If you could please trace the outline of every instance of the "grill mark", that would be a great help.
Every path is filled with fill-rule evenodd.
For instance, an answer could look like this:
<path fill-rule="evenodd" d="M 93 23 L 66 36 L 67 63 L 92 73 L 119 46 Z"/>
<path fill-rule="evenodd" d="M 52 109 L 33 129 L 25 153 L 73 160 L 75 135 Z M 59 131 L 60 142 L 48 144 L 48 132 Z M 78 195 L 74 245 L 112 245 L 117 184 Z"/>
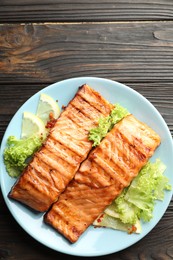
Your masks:
<path fill-rule="evenodd" d="M 133 157 L 134 156 L 136 161 L 137 159 L 140 163 L 141 159 L 143 161 L 145 161 L 146 157 L 146 155 L 141 152 L 135 144 L 131 143 L 129 139 L 121 132 L 119 128 L 115 126 L 116 127 L 116 131 L 113 133 L 110 132 L 110 135 L 115 136 L 117 144 L 118 140 L 121 141 L 122 146 L 119 146 L 119 151 L 121 151 L 123 155 L 124 158 L 125 156 L 126 164 L 128 164 L 129 163 L 129 159 Z M 131 156 L 131 153 L 128 157 L 126 153 L 123 153 L 124 147 L 126 144 L 127 146 L 127 147 L 126 151 L 130 151 L 130 154 L 131 152 L 133 156 Z M 130 160 L 130 165 L 130 167 L 132 163 L 133 164 L 132 160 Z M 145 147 L 143 148 L 147 147 L 141 142 L 140 143 Z M 134 140 L 134 136 L 132 139 Z M 121 148 L 123 149 L 120 149 Z"/>
<path fill-rule="evenodd" d="M 152 145 L 149 146 L 152 146 L 153 144 L 153 142 L 154 144 L 156 140 L 156 142 L 158 141 L 158 137 L 153 130 L 154 129 L 149 128 L 151 129 L 148 128 L 146 124 L 143 123 L 143 125 L 140 124 L 138 120 L 136 120 L 135 123 L 136 124 L 138 128 L 140 133 L 141 133 L 141 137 L 142 135 L 144 139 L 144 141 L 148 141 L 152 142 Z M 132 118 L 130 118 L 132 122 L 134 122 L 134 118 L 130 117 Z M 147 147 L 145 148 L 150 150 L 150 147 L 149 147 L 145 145 Z"/>
<path fill-rule="evenodd" d="M 81 158 L 81 160 L 83 160 L 81 155 L 82 154 L 78 152 L 66 143 L 65 142 L 64 140 L 63 143 L 61 139 L 56 139 L 55 136 L 52 135 L 48 138 L 50 138 L 56 142 L 60 144 L 60 145 L 66 147 L 64 148 L 68 150 L 75 155 L 74 156 L 74 157 Z"/>
<path fill-rule="evenodd" d="M 35 156 L 33 161 L 32 161 L 30 165 L 37 173 L 36 175 L 47 184 L 49 183 L 49 185 L 51 184 L 52 186 L 52 183 L 54 187 L 56 187 L 55 183 L 51 178 L 51 176 L 47 173 L 50 171 L 50 167 L 49 167 L 42 161 L 36 156 Z M 47 168 L 47 171 L 44 169 Z"/>
<path fill-rule="evenodd" d="M 67 118 L 71 121 L 73 121 L 71 122 L 77 126 L 77 127 L 82 129 L 82 130 L 86 132 L 86 135 L 88 135 L 89 131 L 91 128 L 92 127 L 94 127 L 96 124 L 91 123 L 89 124 L 93 126 L 88 127 L 87 128 L 86 122 L 83 121 L 82 123 L 80 120 L 80 124 L 78 118 L 73 116 L 73 114 L 68 113 Z M 85 130 L 84 128 L 85 126 Z"/>
<path fill-rule="evenodd" d="M 74 142 L 74 139 L 72 143 L 71 141 L 71 137 L 66 135 L 67 136 L 62 136 L 59 134 L 55 134 L 57 135 L 53 135 L 53 137 L 56 141 L 60 142 L 60 143 L 74 152 L 79 156 L 83 157 L 85 153 L 86 149 L 86 146 L 88 146 L 89 150 L 92 145 L 90 141 L 90 143 L 86 140 L 87 141 L 82 141 L 80 142 L 80 146 L 78 145 Z M 81 146 L 83 143 L 83 147 L 81 147 Z"/>
<path fill-rule="evenodd" d="M 117 145 L 118 141 L 117 139 L 115 143 L 110 143 L 107 139 L 104 143 L 104 145 L 100 146 L 98 150 L 97 151 L 97 155 L 115 171 L 117 172 L 119 176 L 123 178 L 124 180 L 128 181 L 130 177 L 134 176 L 133 171 L 135 169 L 139 166 L 138 168 L 140 169 L 141 164 L 133 162 L 134 163 L 126 163 L 128 159 L 125 155 L 125 154 L 120 151 L 118 146 Z M 107 152 L 105 153 L 105 144 L 107 148 L 109 144 L 109 148 L 107 149 L 106 150 Z"/>
<path fill-rule="evenodd" d="M 79 220 L 80 222 L 80 218 L 78 218 L 76 213 L 73 209 L 72 213 L 70 210 L 66 211 L 66 213 L 65 215 L 63 209 L 66 205 L 61 202 L 60 202 L 58 207 L 54 207 L 53 210 L 54 212 L 60 216 L 61 220 L 65 220 L 64 221 L 69 223 L 70 224 L 71 217 L 73 220 L 73 224 L 74 226 L 78 226 L 80 225 Z M 71 212 L 70 213 L 70 214 L 67 213 Z"/>
<path fill-rule="evenodd" d="M 93 126 L 97 124 L 91 120 L 90 119 L 87 115 L 83 114 L 82 111 L 77 108 L 72 104 L 70 104 L 66 116 L 70 118 L 71 119 L 75 120 L 75 123 L 80 126 L 80 128 L 82 127 L 83 128 L 84 126 L 87 131 Z"/>
<path fill-rule="evenodd" d="M 67 199 L 68 200 L 64 200 L 60 202 L 61 206 L 67 208 L 65 207 L 73 208 L 73 213 L 76 213 L 74 212 L 78 211 L 78 205 L 80 204 L 76 203 L 78 201 L 76 200 L 72 202 L 74 203 L 69 203 L 71 202 Z M 81 218 L 83 222 L 84 219 L 86 221 L 88 217 L 88 214 L 81 210 L 80 213 L 80 220 Z M 86 204 L 82 206 L 86 207 L 85 208 L 86 210 L 87 206 Z M 88 207 L 89 210 L 91 210 L 91 207 Z M 64 217 L 64 219 L 69 219 L 65 217 Z M 68 214 L 65 215 L 68 217 Z M 81 202 L 80 205 L 82 205 Z M 76 215 L 77 215 L 77 214 L 73 214 Z M 73 224 L 74 226 L 74 221 Z M 78 219 L 77 220 L 78 222 Z"/>
<path fill-rule="evenodd" d="M 80 232 L 81 228 L 83 229 L 83 224 L 80 223 L 84 223 L 84 227 L 85 226 L 89 226 L 89 224 L 85 224 L 86 223 L 90 222 L 93 218 L 94 221 L 94 219 L 93 215 L 95 215 L 95 219 L 97 217 L 98 213 L 98 208 L 99 208 L 103 209 L 103 205 L 101 201 L 100 204 L 100 208 L 97 204 L 97 208 L 95 208 L 95 202 L 94 202 L 90 199 L 86 199 L 85 201 L 85 205 L 82 206 L 85 208 L 85 213 L 80 207 L 80 213 L 78 209 L 79 204 L 75 202 L 77 202 L 77 200 L 75 200 L 73 204 L 69 203 L 69 201 L 64 201 L 66 200 L 61 201 L 58 203 L 58 207 L 53 207 L 53 209 L 54 213 L 59 215 L 62 221 L 63 218 L 64 222 L 68 222 L 68 225 L 75 226 L 78 231 Z M 68 209 L 65 215 L 63 209 Z M 92 209 L 92 216 L 90 215 L 91 211 Z M 73 211 L 70 210 L 70 208 L 73 208 Z"/>
<path fill-rule="evenodd" d="M 146 156 L 141 153 L 134 145 L 130 143 L 128 139 L 120 132 L 118 128 L 117 127 L 115 134 L 117 138 L 116 139 L 116 144 L 121 144 L 118 147 L 118 152 L 119 150 L 122 154 L 123 159 L 124 157 L 125 164 L 129 166 L 131 169 L 135 168 L 138 163 L 146 159 Z M 136 158 L 132 160 L 131 158 Z M 120 143 L 117 142 L 120 141 Z M 124 151 L 125 149 L 126 153 Z M 125 147 L 126 149 L 123 148 Z"/>
<path fill-rule="evenodd" d="M 52 212 L 55 217 L 55 220 L 58 219 L 58 223 L 59 224 L 55 225 L 55 228 L 60 232 L 62 232 L 63 231 L 65 226 L 69 227 L 66 229 L 67 233 L 67 237 L 72 237 L 72 239 L 76 240 L 76 238 L 78 239 L 82 232 L 79 232 L 76 227 L 75 227 L 72 222 L 72 224 L 60 214 L 58 213 L 60 212 Z M 51 224 L 52 220 L 53 219 L 48 217 L 50 216 L 46 214 L 44 217 L 44 219 L 47 223 Z M 79 224 L 79 221 L 78 222 Z"/>
<path fill-rule="evenodd" d="M 113 109 L 114 105 L 110 104 L 109 103 L 107 100 L 105 100 L 101 94 L 94 90 L 89 89 L 85 83 L 85 87 L 82 88 L 78 93 L 78 95 L 82 96 L 83 98 L 99 111 L 104 115 L 108 115 L 111 111 Z"/>
<path fill-rule="evenodd" d="M 128 145 L 130 153 L 131 151 L 132 153 L 138 162 L 143 162 L 147 159 L 145 158 L 149 155 L 146 156 L 146 154 L 142 153 L 140 149 L 139 148 L 138 149 L 139 145 L 143 146 L 144 150 L 143 148 L 144 151 L 146 147 L 142 142 L 138 142 L 138 141 L 134 136 L 132 139 L 137 141 L 138 143 L 138 145 L 131 142 L 130 141 L 127 137 L 128 136 L 124 135 L 117 127 L 116 131 L 117 129 L 118 133 L 120 133 L 122 140 L 123 141 L 124 139 L 124 143 L 126 143 Z M 128 163 L 128 160 L 127 161 Z"/>
<path fill-rule="evenodd" d="M 124 161 L 123 162 L 123 158 L 120 156 L 115 155 L 115 151 L 119 152 L 118 151 L 118 149 L 114 150 L 114 154 L 112 150 L 109 152 L 108 150 L 105 154 L 104 152 L 104 148 L 103 150 L 100 146 L 99 153 L 97 149 L 97 156 L 101 157 L 99 158 L 101 159 L 111 167 L 113 171 L 115 170 L 118 174 L 120 176 L 124 179 L 124 178 L 129 170 L 130 172 L 129 166 L 127 170 L 127 168 Z M 93 153 L 93 157 L 95 158 L 95 156 Z"/>
<path fill-rule="evenodd" d="M 57 184 L 56 182 L 57 189 L 63 191 L 66 185 L 70 180 L 69 181 L 69 176 L 64 173 L 67 171 L 63 171 L 63 173 L 53 167 L 49 164 L 44 161 L 45 165 L 47 165 L 47 168 L 48 166 L 50 170 L 49 171 L 49 175 L 50 173 L 51 177 L 55 179 L 56 177 L 58 180 Z M 71 175 L 70 178 L 71 180 Z"/>
<path fill-rule="evenodd" d="M 104 171 L 103 168 L 101 168 L 98 164 L 93 161 L 92 164 L 93 169 L 94 167 L 98 169 L 98 173 L 95 173 L 94 177 L 93 175 L 92 183 L 94 183 L 99 187 L 103 187 L 108 186 L 113 183 L 113 178 Z"/>
<path fill-rule="evenodd" d="M 45 187 L 45 184 L 48 188 L 49 193 L 50 192 L 50 188 L 48 187 L 50 187 L 50 183 L 48 183 L 51 182 L 51 193 L 53 189 L 56 193 L 56 195 L 58 191 L 60 191 L 59 187 L 57 187 L 55 182 L 54 179 L 53 179 L 51 174 L 48 175 L 50 176 L 49 181 L 49 182 L 47 182 L 45 176 L 46 175 L 41 174 L 44 172 L 37 171 L 39 170 L 35 168 L 33 169 L 36 173 L 36 174 L 38 177 L 40 185 L 44 185 Z M 41 176 L 43 178 L 40 178 L 40 174 Z M 50 170 L 49 174 L 50 172 L 51 172 Z"/>
<path fill-rule="evenodd" d="M 74 103 L 71 103 L 70 106 L 74 109 L 75 109 L 76 112 L 77 110 L 77 116 L 78 114 L 82 115 L 82 117 L 86 118 L 86 121 L 92 121 L 90 117 L 87 115 L 89 114 L 83 113 L 83 109 L 82 111 L 77 105 L 76 107 Z"/>
<path fill-rule="evenodd" d="M 98 212 L 103 211 L 105 207 L 106 206 L 112 202 L 112 200 L 109 195 L 107 196 L 106 197 L 107 192 L 106 192 L 105 188 L 98 189 L 92 190 L 89 186 L 88 188 L 89 192 L 87 192 L 88 197 L 86 199 L 86 185 L 82 185 L 82 191 L 81 189 L 79 193 L 74 191 L 73 197 L 70 192 L 67 197 L 62 195 L 63 197 L 64 198 L 61 197 L 57 204 L 54 204 L 52 209 L 51 215 L 48 211 L 47 215 L 50 216 L 54 215 L 57 216 L 56 222 L 58 229 L 59 227 L 59 223 L 63 220 L 65 221 L 64 222 L 68 223 L 68 227 L 72 225 L 77 227 L 75 228 L 80 232 L 82 224 L 81 226 L 82 221 L 85 228 L 90 225 L 90 223 L 94 221 L 94 219 L 98 216 Z M 114 191 L 114 197 L 115 197 L 119 194 L 119 190 L 123 188 L 119 186 L 119 189 L 117 189 L 116 194 Z M 105 198 L 106 202 L 104 205 L 103 200 L 103 194 L 105 194 Z M 71 200 L 71 195 L 74 199 L 71 204 L 68 200 Z M 85 199 L 85 205 L 83 205 L 83 196 Z M 85 210 L 85 212 L 82 212 L 82 206 Z M 64 231 L 63 226 L 60 230 Z M 73 208 L 73 211 L 71 211 L 71 208 Z M 111 188 L 110 187 L 108 187 L 109 190 Z M 79 210 L 79 206 L 80 208 L 80 213 Z M 113 189 L 113 185 L 111 187 Z M 69 232 L 69 228 L 68 229 L 68 233 Z M 97 205 L 97 207 L 94 206 Z M 91 213 L 92 210 L 92 215 Z M 83 226 L 82 229 L 83 231 Z"/>
<path fill-rule="evenodd" d="M 47 182 L 50 187 L 50 184 L 52 189 L 52 182 L 57 190 L 62 190 L 64 187 L 64 182 L 65 176 L 62 176 L 62 174 L 56 170 L 51 168 L 50 165 L 46 164 L 45 162 L 41 160 L 41 162 L 39 157 L 35 156 L 34 161 L 34 166 L 33 166 L 35 169 L 37 173 L 38 171 L 38 177 L 39 175 L 41 179 L 42 178 Z M 37 163 L 37 159 L 40 162 L 40 163 Z M 38 165 L 42 166 L 44 167 L 39 167 Z M 56 180 L 54 179 L 58 179 L 58 183 Z M 48 168 L 47 169 L 47 170 L 44 169 Z M 67 182 L 67 177 L 66 180 Z M 36 164 L 35 162 L 36 160 Z M 32 166 L 32 163 L 31 164 Z"/>
<path fill-rule="evenodd" d="M 45 146 L 47 150 L 51 152 L 52 150 L 54 153 L 58 153 L 58 157 L 59 157 L 64 160 L 68 162 L 69 164 L 73 166 L 77 166 L 78 164 L 78 163 L 83 159 L 71 150 L 66 147 L 59 142 L 57 142 L 51 135 L 49 139 L 45 144 Z"/>
<path fill-rule="evenodd" d="M 83 104 L 83 102 L 93 109 L 93 111 L 97 111 L 98 114 L 104 114 L 99 110 L 98 109 L 98 108 L 93 105 L 90 101 L 90 99 L 88 100 L 84 97 L 87 97 L 85 95 L 81 95 L 81 93 L 78 93 L 79 102 L 80 100 Z"/>
<path fill-rule="evenodd" d="M 117 128 L 117 131 L 113 133 L 110 133 L 109 138 L 103 142 L 103 144 L 100 148 L 102 151 L 106 148 L 107 153 L 104 155 L 111 157 L 114 162 L 119 162 L 124 165 L 122 169 L 125 169 L 126 172 L 127 168 L 134 169 L 136 166 L 135 160 L 138 158 L 136 156 L 131 156 L 136 154 L 129 153 L 129 144 L 123 139 L 121 134 Z M 111 142 L 111 139 L 115 139 L 115 142 Z M 135 159 L 131 160 L 131 158 L 133 158 L 135 157 Z M 120 160 L 122 161 L 119 161 Z"/>
<path fill-rule="evenodd" d="M 95 103 L 91 100 L 90 96 L 88 97 L 89 96 L 84 94 L 86 93 L 79 92 L 78 94 L 80 97 L 82 99 L 86 102 L 92 107 L 100 113 L 104 115 L 108 113 L 104 112 L 106 111 L 100 108 L 98 107 L 100 106 L 96 105 L 101 103 Z M 97 95 L 96 97 L 98 97 Z"/>
<path fill-rule="evenodd" d="M 83 199 L 85 199 L 87 195 L 88 200 L 90 198 L 96 203 L 100 202 L 101 207 L 104 203 L 102 198 L 103 194 L 105 199 L 109 198 L 109 194 L 106 193 L 105 190 L 110 189 L 114 191 L 112 192 L 116 195 L 123 188 L 124 188 L 122 184 L 121 183 L 117 181 L 116 184 L 114 183 L 108 186 L 103 186 L 99 188 L 94 188 L 89 185 L 88 185 L 85 183 L 79 183 L 75 180 L 73 180 L 66 189 L 67 193 L 62 194 L 59 200 L 59 202 L 63 202 L 62 201 L 67 199 L 69 200 L 73 199 L 75 203 L 80 202 L 77 204 L 79 204 L 85 207 L 85 205 L 83 205 Z M 116 185 L 116 189 L 115 191 L 115 187 Z M 111 199 L 110 204 L 112 201 Z"/>
<path fill-rule="evenodd" d="M 122 170 L 118 165 L 114 164 L 113 168 L 108 164 L 107 163 L 107 162 L 102 159 L 104 158 L 102 158 L 96 154 L 92 157 L 92 158 L 106 173 L 110 175 L 110 176 L 114 181 L 118 180 L 120 182 L 125 186 L 129 185 L 128 184 L 127 182 L 123 177 L 122 179 L 123 175 L 122 173 L 120 176 L 120 172 L 122 172 Z"/>
<path fill-rule="evenodd" d="M 84 99 L 79 96 L 78 95 L 75 101 L 75 103 L 73 100 L 71 104 L 79 110 L 82 111 L 83 114 L 88 116 L 91 119 L 95 121 L 95 117 L 99 115 L 100 118 L 102 115 L 99 111 L 90 105 L 90 103 L 86 102 Z"/>
<path fill-rule="evenodd" d="M 66 135 L 71 136 L 71 131 L 69 135 L 69 130 L 72 131 L 76 131 L 77 133 L 77 137 L 80 137 L 80 139 L 75 139 L 77 138 L 73 136 L 73 137 L 75 140 L 79 140 L 84 138 L 88 135 L 88 131 L 85 128 L 81 127 L 77 127 L 79 126 L 75 123 L 73 123 L 73 122 L 68 116 L 64 119 L 66 120 L 59 120 L 59 124 L 56 126 L 58 130 L 60 127 L 61 129 Z M 55 129 L 56 131 L 56 128 Z"/>
<path fill-rule="evenodd" d="M 86 140 L 80 141 L 80 143 L 73 139 L 73 141 L 72 143 L 71 136 L 64 135 L 63 137 L 58 134 L 59 135 L 54 136 L 55 139 L 60 142 L 66 147 L 69 148 L 79 156 L 85 156 L 86 151 L 86 147 L 88 147 L 88 149 L 90 149 L 92 145 L 91 143 L 90 143 Z"/>
<path fill-rule="evenodd" d="M 43 149 L 36 155 L 47 164 L 50 168 L 55 170 L 61 174 L 62 174 L 62 176 L 68 179 L 69 177 L 71 180 L 71 176 L 72 174 L 71 173 L 72 172 L 75 170 L 75 167 L 70 166 L 69 168 L 69 165 L 66 161 L 63 161 L 65 160 L 58 158 L 56 155 L 57 161 L 52 159 L 49 155 L 50 155 L 50 153 L 48 154 L 44 153 Z M 71 172 L 70 171 L 69 169 L 70 168 L 71 168 Z"/>
<path fill-rule="evenodd" d="M 49 193 L 50 188 L 49 190 L 50 185 L 46 184 L 45 182 L 43 183 L 42 178 L 41 180 L 36 174 L 33 174 L 33 171 L 35 171 L 35 168 L 34 168 L 29 165 L 28 167 L 31 174 L 30 173 L 28 177 L 27 178 L 27 185 L 29 185 L 31 187 L 33 188 L 29 189 L 29 191 L 34 191 L 40 194 L 41 194 L 41 196 L 45 198 L 45 195 L 49 200 L 49 194 L 50 192 Z M 57 194 L 57 190 L 54 186 L 51 190 Z M 43 186 L 42 183 L 44 184 Z"/>
<path fill-rule="evenodd" d="M 145 133 L 143 135 L 142 133 L 143 139 L 139 136 L 139 137 L 134 136 L 132 133 L 134 132 L 133 130 L 128 128 L 129 122 L 131 127 L 134 123 L 135 124 L 138 126 L 135 128 L 139 130 L 140 126 L 140 125 L 138 122 L 138 120 L 133 120 L 135 119 L 131 116 L 127 116 L 127 125 L 124 125 L 124 123 L 120 124 L 119 130 L 121 133 L 124 139 L 136 150 L 139 155 L 138 157 L 140 161 L 145 160 L 145 158 L 149 156 L 149 157 L 153 154 L 153 150 L 151 148 L 154 144 L 158 142 L 158 138 L 156 134 L 154 139 L 153 136 L 154 134 L 151 128 L 150 133 L 151 137 L 147 139 L 150 140 L 155 140 L 152 145 L 151 143 L 149 148 L 144 141 L 147 140 Z M 145 124 L 144 125 L 145 127 Z M 129 140 L 130 139 L 132 140 Z"/>
<path fill-rule="evenodd" d="M 91 172 L 84 169 L 83 168 L 82 166 L 78 172 L 77 172 L 75 176 L 75 180 L 79 183 L 85 182 L 84 183 L 91 186 L 92 187 L 98 187 L 109 186 L 112 182 L 113 180 L 110 175 L 105 174 L 104 170 L 96 163 L 94 161 L 90 161 L 92 169 L 92 175 L 89 173 Z M 95 173 L 94 171 L 95 168 Z"/>
<path fill-rule="evenodd" d="M 133 175 L 132 170 L 137 167 L 138 164 L 140 170 L 140 165 L 137 161 L 136 163 L 132 162 L 128 165 L 127 163 L 129 158 L 126 155 L 122 150 L 120 150 L 118 144 L 117 146 L 118 140 L 122 141 L 122 143 L 125 147 L 126 143 L 130 148 L 132 144 L 128 142 L 130 141 L 122 135 L 118 134 L 120 133 L 118 128 L 117 127 L 115 131 L 110 132 L 108 136 L 97 149 L 92 155 L 93 160 L 105 170 L 108 169 L 110 176 L 115 179 L 116 177 L 115 176 L 119 176 L 118 177 L 120 182 L 121 181 L 126 187 L 126 182 L 127 184 L 129 180 Z M 141 153 L 140 150 L 138 153 L 138 149 L 134 154 L 134 150 L 131 149 L 131 150 L 140 163 L 142 158 L 142 162 L 146 161 L 146 156 Z M 112 142 L 113 137 L 114 138 L 117 137 L 115 143 Z M 116 172 L 114 177 L 112 172 Z M 108 152 L 105 152 L 105 145 L 106 147 L 106 151 Z"/>

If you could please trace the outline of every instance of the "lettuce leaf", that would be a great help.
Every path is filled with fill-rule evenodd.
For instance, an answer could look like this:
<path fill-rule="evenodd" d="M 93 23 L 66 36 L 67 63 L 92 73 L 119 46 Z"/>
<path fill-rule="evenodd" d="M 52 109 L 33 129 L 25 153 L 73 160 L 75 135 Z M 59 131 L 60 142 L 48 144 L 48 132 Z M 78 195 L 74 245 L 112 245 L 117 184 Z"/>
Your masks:
<path fill-rule="evenodd" d="M 113 127 L 116 123 L 117 123 L 123 118 L 129 114 L 129 113 L 126 108 L 125 108 L 118 104 L 115 104 L 115 108 L 111 111 L 110 115 L 106 117 L 101 117 L 99 120 L 98 125 L 97 127 L 90 130 L 89 133 L 89 140 L 93 141 L 93 147 L 94 147 L 100 144 L 101 141 Z"/>
<path fill-rule="evenodd" d="M 157 159 L 154 163 L 148 162 L 141 170 L 136 178 L 134 179 L 129 187 L 124 189 L 124 190 L 117 199 L 114 200 L 112 204 L 108 208 L 109 210 L 114 211 L 118 214 L 120 220 L 124 223 L 135 224 L 138 219 L 142 219 L 144 221 L 150 221 L 153 216 L 153 211 L 156 200 L 164 200 L 164 190 L 171 190 L 171 186 L 168 179 L 164 174 L 166 167 L 160 159 Z"/>
<path fill-rule="evenodd" d="M 18 139 L 14 136 L 9 136 L 7 140 L 7 148 L 5 148 L 4 153 L 4 161 L 8 174 L 12 177 L 18 177 L 23 170 L 27 165 L 27 159 L 33 155 L 40 147 L 42 145 L 43 139 L 36 135 L 33 135 L 28 138 L 24 139 Z"/>

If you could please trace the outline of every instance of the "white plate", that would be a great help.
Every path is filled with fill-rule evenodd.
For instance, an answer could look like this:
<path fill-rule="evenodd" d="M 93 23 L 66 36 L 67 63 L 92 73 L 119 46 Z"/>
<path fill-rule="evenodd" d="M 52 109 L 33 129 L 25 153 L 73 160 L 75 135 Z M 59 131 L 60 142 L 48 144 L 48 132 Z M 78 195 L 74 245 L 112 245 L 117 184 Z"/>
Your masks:
<path fill-rule="evenodd" d="M 40 92 L 46 93 L 59 101 L 60 106 L 67 105 L 82 84 L 86 83 L 98 91 L 108 100 L 113 103 L 119 103 L 126 108 L 140 120 L 146 123 L 156 131 L 161 137 L 162 143 L 155 153 L 151 160 L 154 160 L 159 157 L 166 164 L 167 168 L 165 174 L 169 179 L 172 186 L 173 186 L 173 176 L 172 172 L 173 166 L 173 149 L 172 138 L 168 128 L 164 120 L 154 106 L 141 95 L 132 89 L 120 83 L 105 79 L 90 77 L 83 77 L 65 80 L 54 84 L 43 89 L 32 97 L 26 102 L 22 106 L 14 116 L 7 129 L 4 136 L 1 147 L 1 185 L 3 196 L 8 207 L 13 216 L 22 228 L 35 239 L 44 245 L 60 252 L 78 256 L 97 256 L 104 255 L 116 252 L 126 248 L 140 240 L 148 233 L 151 231 L 161 218 L 169 205 L 172 195 L 172 191 L 165 192 L 165 198 L 163 202 L 157 202 L 154 211 L 154 218 L 148 223 L 142 224 L 142 234 L 129 234 L 119 231 L 112 230 L 107 228 L 93 228 L 91 225 L 75 244 L 70 244 L 64 237 L 47 225 L 43 223 L 43 214 L 34 212 L 14 200 L 10 200 L 7 196 L 15 180 L 9 177 L 5 169 L 3 162 L 3 151 L 5 147 L 8 136 L 11 135 L 20 136 L 22 113 L 25 111 L 36 112 L 36 108 L 38 103 Z"/>

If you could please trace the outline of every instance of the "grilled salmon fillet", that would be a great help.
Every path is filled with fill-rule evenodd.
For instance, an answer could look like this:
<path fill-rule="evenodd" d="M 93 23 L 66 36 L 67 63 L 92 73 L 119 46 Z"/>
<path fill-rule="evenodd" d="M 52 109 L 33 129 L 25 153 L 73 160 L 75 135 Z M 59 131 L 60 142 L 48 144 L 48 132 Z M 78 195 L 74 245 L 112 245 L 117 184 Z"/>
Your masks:
<path fill-rule="evenodd" d="M 79 89 L 75 96 L 61 114 L 54 126 L 51 130 L 47 139 L 40 150 L 36 152 L 32 160 L 24 171 L 19 179 L 12 188 L 9 194 L 9 197 L 19 201 L 38 211 L 43 212 L 48 210 L 52 203 L 56 201 L 58 197 L 72 179 L 77 171 L 81 163 L 87 156 L 92 147 L 92 142 L 88 140 L 88 134 L 89 130 L 97 125 L 99 117 L 109 115 L 113 107 L 110 103 L 103 98 L 100 94 L 85 84 L 81 87 Z"/>
<path fill-rule="evenodd" d="M 80 236 L 93 222 L 104 209 L 121 193 L 123 189 L 129 185 L 132 180 L 153 154 L 155 150 L 160 143 L 160 137 L 151 128 L 139 121 L 133 116 L 133 115 L 129 115 L 117 123 L 114 127 L 103 140 L 100 145 L 90 152 L 89 156 L 81 165 L 74 178 L 67 187 L 65 191 L 61 194 L 57 202 L 53 204 L 51 208 L 44 216 L 44 220 L 65 236 L 67 239 L 73 243 L 77 241 Z"/>

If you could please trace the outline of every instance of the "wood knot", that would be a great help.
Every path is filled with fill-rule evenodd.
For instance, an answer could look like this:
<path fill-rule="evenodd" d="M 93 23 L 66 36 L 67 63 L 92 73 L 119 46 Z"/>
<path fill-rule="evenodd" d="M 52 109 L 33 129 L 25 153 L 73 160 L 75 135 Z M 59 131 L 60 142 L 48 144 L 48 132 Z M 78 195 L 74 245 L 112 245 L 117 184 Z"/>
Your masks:
<path fill-rule="evenodd" d="M 167 250 L 167 255 L 173 258 L 173 246 L 170 246 Z"/>
<path fill-rule="evenodd" d="M 23 34 L 18 33 L 14 33 L 11 32 L 7 33 L 7 34 L 5 38 L 6 42 L 9 47 L 19 47 L 23 45 L 24 39 L 22 35 Z"/>
<path fill-rule="evenodd" d="M 21 47 L 28 46 L 33 42 L 33 33 L 34 35 L 33 25 L 26 25 L 24 26 L 12 27 L 8 28 L 8 29 L 4 35 L 5 44 L 8 48 L 15 49 L 20 49 Z"/>
<path fill-rule="evenodd" d="M 159 40 L 172 42 L 173 40 L 173 29 L 168 29 L 166 30 L 162 30 L 154 31 L 153 34 L 154 37 Z"/>
<path fill-rule="evenodd" d="M 10 258 L 9 257 L 9 252 L 7 250 L 1 249 L 0 250 L 0 259 L 3 260 Z"/>

